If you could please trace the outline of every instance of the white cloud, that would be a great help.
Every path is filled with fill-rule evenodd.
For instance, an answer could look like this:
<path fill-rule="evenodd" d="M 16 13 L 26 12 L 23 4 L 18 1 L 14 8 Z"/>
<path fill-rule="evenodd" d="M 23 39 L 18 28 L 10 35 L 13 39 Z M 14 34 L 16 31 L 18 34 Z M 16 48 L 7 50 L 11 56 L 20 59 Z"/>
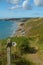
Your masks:
<path fill-rule="evenodd" d="M 13 6 L 8 8 L 10 10 L 16 9 L 18 7 L 14 6 L 16 7 Z"/>
<path fill-rule="evenodd" d="M 15 4 L 17 4 L 21 1 L 19 0 L 7 0 L 8 3 Z"/>
<path fill-rule="evenodd" d="M 11 10 L 19 8 L 21 8 L 21 6 L 17 5 L 15 6 L 10 7 L 7 9 Z"/>
<path fill-rule="evenodd" d="M 23 8 L 25 9 L 29 9 L 30 10 L 32 8 L 30 4 L 29 6 L 29 0 L 25 0 L 22 5 Z"/>
<path fill-rule="evenodd" d="M 22 5 L 20 7 L 18 3 L 22 0 L 6 0 L 9 2 L 13 4 L 16 4 L 16 6 L 9 7 L 8 9 L 12 10 L 15 9 L 23 7 L 21 8 L 31 10 L 32 8 L 32 7 L 29 3 L 30 0 L 27 0 L 23 1 Z"/>
<path fill-rule="evenodd" d="M 34 0 L 35 5 L 38 6 L 43 6 L 43 0 Z"/>

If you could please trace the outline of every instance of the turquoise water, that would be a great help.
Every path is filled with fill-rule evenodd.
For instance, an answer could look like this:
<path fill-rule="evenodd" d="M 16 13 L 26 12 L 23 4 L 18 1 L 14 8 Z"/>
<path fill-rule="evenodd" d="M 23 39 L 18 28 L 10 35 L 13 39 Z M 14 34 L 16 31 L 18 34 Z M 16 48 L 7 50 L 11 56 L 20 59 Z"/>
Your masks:
<path fill-rule="evenodd" d="M 17 22 L 15 21 L 0 21 L 0 39 L 3 39 L 9 37 L 14 35 L 12 34 L 14 34 L 18 27 Z"/>

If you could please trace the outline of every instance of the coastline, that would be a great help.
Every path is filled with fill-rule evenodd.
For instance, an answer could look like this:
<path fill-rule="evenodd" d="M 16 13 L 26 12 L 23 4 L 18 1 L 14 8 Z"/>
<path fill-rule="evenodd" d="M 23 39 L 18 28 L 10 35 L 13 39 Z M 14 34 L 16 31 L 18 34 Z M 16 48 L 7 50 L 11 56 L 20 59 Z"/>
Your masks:
<path fill-rule="evenodd" d="M 24 22 L 23 21 L 17 21 L 17 22 L 14 21 L 13 22 L 10 22 L 8 21 L 8 22 L 5 21 L 5 22 L 0 22 L 0 26 L 2 28 L 2 25 L 4 28 L 3 30 L 2 29 L 0 29 L 1 32 L 3 33 L 0 33 L 0 39 L 4 39 L 9 37 L 10 38 L 10 37 L 18 36 L 19 31 L 18 31 L 19 29 L 22 28 L 21 24 L 24 24 Z M 6 34 L 4 35 L 4 32 L 6 32 L 7 33 L 6 31 L 8 30 L 8 34 Z M 9 35 L 10 31 L 13 32 Z M 5 25 L 8 29 L 5 28 Z M 12 25 L 10 25 L 11 23 Z M 9 25 L 10 25 L 10 28 Z M 14 28 L 12 29 L 12 28 Z M 6 25 L 5 24 L 6 24 Z M 7 24 L 8 24 L 8 25 Z M 7 26 L 8 26 L 8 27 Z M 11 30 L 10 29 L 11 29 Z M 2 30 L 2 31 L 1 30 Z M 3 31 L 3 32 L 2 31 Z M 20 32 L 21 33 L 21 32 Z M 4 37 L 5 36 L 5 37 Z"/>
<path fill-rule="evenodd" d="M 15 34 L 13 34 L 13 36 L 12 37 L 18 36 L 16 37 L 23 36 L 24 35 L 23 31 L 24 33 L 23 29 L 24 31 L 24 23 L 26 22 L 18 22 L 17 25 L 18 23 L 18 27 L 16 31 L 15 30 Z"/>

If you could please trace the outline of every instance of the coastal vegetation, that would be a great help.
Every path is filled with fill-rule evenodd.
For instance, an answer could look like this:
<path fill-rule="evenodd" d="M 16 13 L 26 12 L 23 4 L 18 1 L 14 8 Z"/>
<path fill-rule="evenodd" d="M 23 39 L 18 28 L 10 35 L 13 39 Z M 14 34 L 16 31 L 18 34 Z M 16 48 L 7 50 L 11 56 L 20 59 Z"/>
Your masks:
<path fill-rule="evenodd" d="M 25 22 L 22 28 L 23 29 L 25 30 L 23 32 L 26 32 L 23 34 L 21 34 L 22 32 L 20 32 L 21 35 L 21 36 L 17 34 L 15 36 L 10 38 L 12 41 L 17 43 L 17 46 L 16 47 L 12 46 L 11 51 L 11 56 L 12 60 L 11 61 L 12 65 L 43 65 L 43 18 L 33 18 L 25 20 Z M 7 63 L 7 55 L 6 57 L 7 53 L 6 48 L 7 44 L 7 40 L 8 38 L 1 40 L 0 41 L 0 65 L 6 65 Z M 19 29 L 17 33 L 20 31 L 22 31 L 20 30 Z"/>

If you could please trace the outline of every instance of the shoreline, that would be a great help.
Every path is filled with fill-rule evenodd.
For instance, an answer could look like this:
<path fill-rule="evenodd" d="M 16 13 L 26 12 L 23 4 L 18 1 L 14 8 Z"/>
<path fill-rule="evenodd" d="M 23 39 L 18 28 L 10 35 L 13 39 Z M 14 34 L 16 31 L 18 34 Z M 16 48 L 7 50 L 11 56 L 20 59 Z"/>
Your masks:
<path fill-rule="evenodd" d="M 22 20 L 22 22 L 20 21 L 17 22 L 17 26 L 16 30 L 14 29 L 11 35 L 7 37 L 1 38 L 0 39 L 0 40 L 8 38 L 12 38 L 13 37 L 18 36 L 18 30 L 20 29 L 20 25 L 24 23 Z M 15 21 L 14 20 L 14 22 L 15 22 Z"/>
<path fill-rule="evenodd" d="M 13 34 L 13 38 L 15 36 L 20 37 L 18 36 L 23 36 L 23 32 L 22 32 L 24 29 L 24 23 L 26 22 L 19 22 L 17 23 L 18 25 L 17 31 L 16 29 L 14 36 Z"/>
<path fill-rule="evenodd" d="M 14 33 L 9 37 L 21 36 L 21 32 L 23 28 L 21 25 L 23 24 L 23 27 L 25 22 L 17 22 L 18 27 L 16 31 L 13 31 L 16 33 Z M 20 30 L 19 31 L 19 29 L 20 29 Z M 19 34 L 20 34 L 20 35 L 19 36 Z"/>

